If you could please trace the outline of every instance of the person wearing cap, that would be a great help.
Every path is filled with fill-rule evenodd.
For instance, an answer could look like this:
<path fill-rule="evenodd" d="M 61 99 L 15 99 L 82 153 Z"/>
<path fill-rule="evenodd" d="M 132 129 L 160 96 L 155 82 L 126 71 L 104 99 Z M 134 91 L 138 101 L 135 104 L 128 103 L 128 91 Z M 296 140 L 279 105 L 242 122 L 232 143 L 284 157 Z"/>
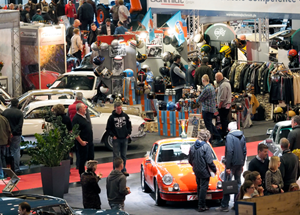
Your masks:
<path fill-rule="evenodd" d="M 100 173 L 96 174 L 97 167 L 98 161 L 94 160 L 88 160 L 86 164 L 86 171 L 81 174 L 81 178 L 80 180 L 82 188 L 83 201 L 83 205 L 85 209 L 101 209 L 101 202 L 99 194 L 101 193 L 101 189 L 98 183 L 100 179 L 101 181 L 102 174 Z"/>
<path fill-rule="evenodd" d="M 111 7 L 113 8 L 110 9 L 110 13 L 112 13 L 113 23 L 113 24 L 116 28 L 119 20 L 118 10 L 119 12 L 119 1 L 117 0 L 115 1 L 115 5 Z"/>
<path fill-rule="evenodd" d="M 197 140 L 190 148 L 188 159 L 189 162 L 193 168 L 194 173 L 196 177 L 197 186 L 198 202 L 198 212 L 203 212 L 209 208 L 206 205 L 206 196 L 210 178 L 212 172 L 216 175 L 217 170 L 215 165 L 213 161 L 213 153 L 211 147 L 207 142 L 209 141 L 210 137 L 210 132 L 206 129 L 200 129 L 198 132 Z"/>
<path fill-rule="evenodd" d="M 120 34 L 125 34 L 126 31 L 127 33 L 128 29 L 124 27 L 122 22 L 120 20 L 118 23 L 118 27 L 116 28 L 114 33 L 115 35 Z"/>
<path fill-rule="evenodd" d="M 91 30 L 88 35 L 87 41 L 89 46 L 96 41 L 97 41 L 97 37 L 100 33 L 98 29 L 97 28 L 96 24 L 94 23 L 92 23 L 91 26 Z"/>
<path fill-rule="evenodd" d="M 74 19 L 76 14 L 76 10 L 75 5 L 72 0 L 70 0 L 67 2 L 69 3 L 65 5 L 65 14 L 68 18 L 71 26 L 74 22 Z"/>
<path fill-rule="evenodd" d="M 231 173 L 234 177 L 234 180 L 236 180 L 238 184 L 238 188 L 240 188 L 241 184 L 241 175 L 243 171 L 243 167 L 245 163 L 247 151 L 246 146 L 246 141 L 243 132 L 237 129 L 237 123 L 235 122 L 230 122 L 228 126 L 229 133 L 227 134 L 225 146 L 225 158 L 226 162 L 225 163 L 225 180 L 223 181 L 231 181 Z M 221 203 L 221 207 L 217 208 L 216 210 L 218 211 L 227 212 L 229 211 L 228 206 L 229 208 L 230 195 L 223 195 L 223 197 Z M 235 195 L 235 200 L 236 198 L 236 193 Z"/>
<path fill-rule="evenodd" d="M 41 15 L 41 11 L 42 10 L 38 9 L 37 8 L 36 13 L 32 18 L 32 21 L 43 22 L 44 20 L 42 16 Z"/>
<path fill-rule="evenodd" d="M 20 17 L 20 21 L 22 21 L 26 23 L 30 23 L 31 22 L 30 17 L 30 6 L 28 5 L 27 4 L 22 12 L 21 11 Z"/>
<path fill-rule="evenodd" d="M 110 18 L 107 18 L 105 21 L 105 25 L 102 25 L 101 28 L 100 33 L 106 35 L 113 35 L 115 31 L 115 27 L 112 23 L 111 25 L 111 21 Z"/>

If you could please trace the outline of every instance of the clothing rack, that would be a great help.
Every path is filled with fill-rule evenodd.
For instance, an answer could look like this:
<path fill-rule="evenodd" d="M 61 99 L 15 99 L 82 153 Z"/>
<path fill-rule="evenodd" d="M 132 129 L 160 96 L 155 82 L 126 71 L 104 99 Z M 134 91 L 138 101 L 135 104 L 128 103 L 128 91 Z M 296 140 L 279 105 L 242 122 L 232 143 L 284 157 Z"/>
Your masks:
<path fill-rule="evenodd" d="M 263 63 L 270 62 L 272 61 L 267 61 L 263 62 L 259 61 L 255 61 L 241 60 L 235 60 L 233 61 L 242 62 L 246 62 L 259 63 Z M 272 63 L 279 64 L 285 64 L 283 63 L 274 62 Z M 300 68 L 299 67 L 299 69 L 300 69 Z"/>

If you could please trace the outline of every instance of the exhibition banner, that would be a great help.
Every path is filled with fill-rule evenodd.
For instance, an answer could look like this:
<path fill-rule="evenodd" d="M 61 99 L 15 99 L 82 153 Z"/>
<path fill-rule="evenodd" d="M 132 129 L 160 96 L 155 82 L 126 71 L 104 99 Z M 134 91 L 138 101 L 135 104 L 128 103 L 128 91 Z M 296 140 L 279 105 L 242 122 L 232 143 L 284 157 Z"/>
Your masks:
<path fill-rule="evenodd" d="M 149 41 L 152 42 L 152 41 L 155 37 L 155 35 L 153 25 L 153 18 L 151 8 L 147 11 L 147 12 L 144 18 L 141 23 L 143 24 L 141 25 L 144 25 L 149 34 Z"/>
<path fill-rule="evenodd" d="M 300 18 L 299 10 L 300 6 L 300 0 L 208 0 L 210 1 L 204 0 L 147 0 L 147 5 L 149 9 L 151 6 L 153 13 L 175 14 L 179 9 L 184 14 L 189 14 L 193 11 L 196 15 L 205 16 L 215 16 L 247 18 Z"/>
<path fill-rule="evenodd" d="M 182 20 L 181 15 L 181 11 L 179 11 L 172 17 L 166 22 L 169 27 L 174 29 L 174 34 L 177 40 L 178 40 L 178 45 L 180 46 L 185 40 L 185 36 L 184 38 L 185 33 L 184 32 Z"/>

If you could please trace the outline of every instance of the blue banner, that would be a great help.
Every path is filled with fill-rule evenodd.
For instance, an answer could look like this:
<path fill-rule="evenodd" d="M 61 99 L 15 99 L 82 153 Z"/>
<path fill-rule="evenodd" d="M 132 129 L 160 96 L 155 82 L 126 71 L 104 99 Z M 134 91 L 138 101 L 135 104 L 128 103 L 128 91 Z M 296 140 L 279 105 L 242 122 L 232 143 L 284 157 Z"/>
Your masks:
<path fill-rule="evenodd" d="M 147 12 L 144 18 L 141 23 L 143 24 L 141 25 L 144 25 L 149 34 L 149 41 L 151 44 L 152 40 L 156 37 L 155 36 L 153 25 L 153 18 L 151 8 L 147 11 Z"/>
<path fill-rule="evenodd" d="M 185 37 L 184 37 L 186 29 L 185 31 L 182 21 L 181 15 L 181 11 L 178 11 L 172 18 L 167 21 L 167 24 L 169 27 L 174 29 L 174 34 L 176 38 L 178 41 L 178 45 L 180 45 L 185 41 Z"/>

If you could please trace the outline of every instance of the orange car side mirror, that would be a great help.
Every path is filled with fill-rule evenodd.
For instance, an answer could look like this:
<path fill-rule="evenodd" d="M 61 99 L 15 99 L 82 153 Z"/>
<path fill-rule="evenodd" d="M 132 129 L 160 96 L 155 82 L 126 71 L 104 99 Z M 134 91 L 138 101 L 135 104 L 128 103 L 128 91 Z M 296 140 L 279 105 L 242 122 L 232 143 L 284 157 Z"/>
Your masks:
<path fill-rule="evenodd" d="M 148 159 L 144 162 L 147 164 L 147 163 L 151 163 L 151 161 L 152 160 Z"/>

